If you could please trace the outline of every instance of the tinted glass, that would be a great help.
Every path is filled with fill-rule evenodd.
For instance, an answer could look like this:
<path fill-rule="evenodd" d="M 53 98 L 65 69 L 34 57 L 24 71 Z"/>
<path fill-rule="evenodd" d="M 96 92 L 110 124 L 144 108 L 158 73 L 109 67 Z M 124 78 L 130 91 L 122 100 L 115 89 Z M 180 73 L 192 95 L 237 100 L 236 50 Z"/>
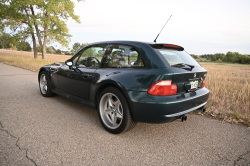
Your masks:
<path fill-rule="evenodd" d="M 108 45 L 97 45 L 95 46 L 89 47 L 83 50 L 79 59 L 77 62 L 76 66 L 83 67 L 90 67 L 99 68 L 101 60 L 106 50 L 107 46 Z"/>
<path fill-rule="evenodd" d="M 107 51 L 103 58 L 102 63 L 102 67 L 107 68 L 125 68 L 144 67 L 143 61 L 134 47 L 123 45 L 110 45 L 110 46 Z"/>
<path fill-rule="evenodd" d="M 200 66 L 189 54 L 184 51 L 178 51 L 166 49 L 154 49 L 163 56 L 167 61 L 170 65 L 178 64 L 179 63 L 183 63 L 192 65 L 196 66 Z"/>
<path fill-rule="evenodd" d="M 82 51 L 83 50 L 80 51 L 75 55 L 74 56 L 71 60 L 73 60 L 73 66 L 75 66 L 79 57 L 80 55 L 81 57 Z"/>

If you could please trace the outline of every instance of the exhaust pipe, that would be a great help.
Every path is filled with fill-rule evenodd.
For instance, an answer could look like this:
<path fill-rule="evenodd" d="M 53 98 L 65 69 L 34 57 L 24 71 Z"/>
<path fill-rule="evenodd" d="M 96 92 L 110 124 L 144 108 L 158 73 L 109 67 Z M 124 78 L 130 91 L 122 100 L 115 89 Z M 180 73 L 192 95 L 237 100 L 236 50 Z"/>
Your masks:
<path fill-rule="evenodd" d="M 182 122 L 187 120 L 187 116 L 183 115 L 182 117 L 181 115 L 181 120 Z"/>
<path fill-rule="evenodd" d="M 203 114 L 206 110 L 206 108 L 202 108 L 201 112 L 202 110 Z"/>
<path fill-rule="evenodd" d="M 203 112 L 203 114 L 206 110 L 206 108 L 204 106 L 198 109 L 198 110 Z"/>

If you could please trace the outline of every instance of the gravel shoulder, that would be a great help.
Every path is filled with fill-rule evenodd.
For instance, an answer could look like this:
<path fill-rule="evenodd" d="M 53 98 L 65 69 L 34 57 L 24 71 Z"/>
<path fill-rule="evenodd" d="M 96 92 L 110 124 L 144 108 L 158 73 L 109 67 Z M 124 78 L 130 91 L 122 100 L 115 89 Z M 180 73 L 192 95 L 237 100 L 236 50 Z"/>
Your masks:
<path fill-rule="evenodd" d="M 128 132 L 118 135 L 112 135 L 105 131 L 101 125 L 96 111 L 88 107 L 59 96 L 48 98 L 41 97 L 38 86 L 37 73 L 7 65 L 0 63 L 0 121 L 2 125 L 0 129 L 0 165 L 110 165 L 250 165 L 250 131 L 247 127 L 228 123 L 193 114 L 188 114 L 188 119 L 185 123 L 178 120 L 172 123 L 160 124 L 150 124 L 138 123 L 134 129 Z"/>

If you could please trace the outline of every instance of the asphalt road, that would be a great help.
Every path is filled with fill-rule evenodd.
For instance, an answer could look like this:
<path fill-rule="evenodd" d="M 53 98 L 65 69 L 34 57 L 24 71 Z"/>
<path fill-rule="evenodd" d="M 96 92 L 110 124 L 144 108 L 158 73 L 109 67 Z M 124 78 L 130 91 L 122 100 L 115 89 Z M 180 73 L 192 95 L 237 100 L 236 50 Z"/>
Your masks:
<path fill-rule="evenodd" d="M 118 135 L 112 135 L 105 131 L 101 125 L 96 111 L 88 107 L 58 96 L 47 98 L 41 96 L 38 86 L 37 73 L 10 66 L 0 63 L 0 119 L 1 123 L 0 130 L 0 165 L 49 165 L 53 166 L 58 165 L 164 165 L 250 165 L 250 129 L 244 126 L 225 123 L 212 119 L 198 115 L 188 114 L 188 119 L 185 123 L 178 120 L 172 123 L 160 124 L 150 124 L 138 123 L 134 129 L 128 132 Z"/>

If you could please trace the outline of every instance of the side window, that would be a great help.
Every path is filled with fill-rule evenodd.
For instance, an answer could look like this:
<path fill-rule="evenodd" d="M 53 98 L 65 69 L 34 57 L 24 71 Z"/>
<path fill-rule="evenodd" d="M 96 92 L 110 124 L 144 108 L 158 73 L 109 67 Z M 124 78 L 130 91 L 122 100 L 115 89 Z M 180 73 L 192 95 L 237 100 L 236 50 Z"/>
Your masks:
<path fill-rule="evenodd" d="M 83 67 L 89 67 L 98 68 L 100 67 L 100 63 L 104 53 L 105 53 L 106 49 L 108 45 L 96 45 L 87 48 L 83 50 L 79 59 L 76 64 L 76 66 Z"/>
<path fill-rule="evenodd" d="M 140 67 L 144 67 L 143 61 L 134 47 L 123 45 L 110 45 L 110 46 L 107 51 L 103 58 L 102 63 L 102 67 L 107 68 L 129 68 Z"/>
<path fill-rule="evenodd" d="M 79 57 L 80 55 L 81 57 L 82 51 L 83 50 L 80 51 L 72 58 L 73 62 L 73 66 L 75 66 L 77 61 Z"/>

